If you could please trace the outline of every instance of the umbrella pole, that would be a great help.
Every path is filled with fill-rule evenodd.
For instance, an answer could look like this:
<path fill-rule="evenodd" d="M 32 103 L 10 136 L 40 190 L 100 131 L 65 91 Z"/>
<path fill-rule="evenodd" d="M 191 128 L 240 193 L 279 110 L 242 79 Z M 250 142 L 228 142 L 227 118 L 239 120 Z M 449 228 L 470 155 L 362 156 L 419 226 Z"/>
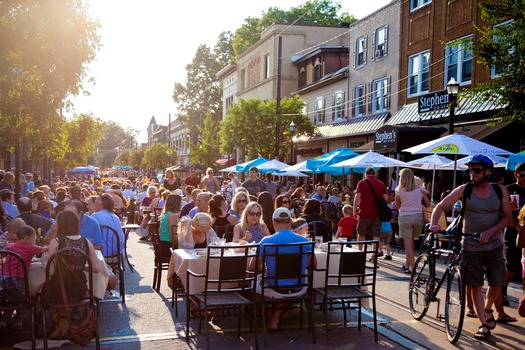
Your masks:
<path fill-rule="evenodd" d="M 435 169 L 436 167 L 434 163 L 433 168 L 432 184 L 431 193 L 431 202 L 434 202 L 434 193 L 435 177 Z"/>

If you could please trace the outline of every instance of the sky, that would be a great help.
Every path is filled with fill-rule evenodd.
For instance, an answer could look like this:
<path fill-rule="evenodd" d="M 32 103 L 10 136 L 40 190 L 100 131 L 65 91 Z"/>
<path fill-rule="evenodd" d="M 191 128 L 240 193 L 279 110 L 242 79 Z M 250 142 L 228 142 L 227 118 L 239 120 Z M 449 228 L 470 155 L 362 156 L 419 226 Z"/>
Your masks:
<path fill-rule="evenodd" d="M 174 118 L 176 107 L 172 99 L 173 89 L 175 82 L 186 84 L 186 71 L 185 66 L 191 62 L 199 45 L 206 44 L 213 49 L 221 32 L 228 31 L 235 32 L 244 22 L 246 17 L 261 17 L 262 12 L 270 7 L 278 7 L 286 10 L 303 4 L 307 0 L 267 0 L 263 1 L 245 0 L 206 0 L 197 2 L 174 0 L 88 0 L 92 16 L 100 21 L 101 49 L 97 52 L 96 59 L 88 65 L 89 75 L 95 79 L 95 85 L 84 82 L 85 87 L 89 92 L 89 96 L 81 95 L 73 98 L 74 113 L 92 113 L 94 117 L 117 122 L 124 128 L 132 127 L 140 131 L 138 142 L 147 142 L 145 129 L 153 115 L 158 124 L 168 125 L 169 113 Z M 342 10 L 360 19 L 387 4 L 392 0 L 341 0 Z"/>

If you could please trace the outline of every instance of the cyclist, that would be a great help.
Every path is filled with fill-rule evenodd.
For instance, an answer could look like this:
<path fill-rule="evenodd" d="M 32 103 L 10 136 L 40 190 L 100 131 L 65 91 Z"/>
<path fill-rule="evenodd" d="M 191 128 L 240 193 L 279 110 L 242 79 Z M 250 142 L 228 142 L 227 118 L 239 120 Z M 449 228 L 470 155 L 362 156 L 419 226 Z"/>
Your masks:
<path fill-rule="evenodd" d="M 501 287 L 505 285 L 505 269 L 502 246 L 503 244 L 502 233 L 505 227 L 511 222 L 512 214 L 508 191 L 504 186 L 489 184 L 488 178 L 493 168 L 493 163 L 491 159 L 483 155 L 474 155 L 468 163 L 470 178 L 474 186 L 465 184 L 456 188 L 435 207 L 432 216 L 430 229 L 434 232 L 442 231 L 437 222 L 443 211 L 460 199 L 465 207 L 463 226 L 463 233 L 475 233 L 480 236 L 464 237 L 462 241 L 462 249 L 461 266 L 466 286 L 472 286 L 472 295 L 477 316 L 481 323 L 475 337 L 479 339 L 486 339 L 490 334 L 490 330 L 495 328 L 496 322 L 492 314 L 492 306 L 501 293 Z M 485 273 L 489 284 L 486 301 L 485 302 L 482 294 Z M 466 187 L 471 188 L 471 193 L 466 202 L 463 195 Z M 494 186 L 499 186 L 502 194 L 501 201 Z"/>

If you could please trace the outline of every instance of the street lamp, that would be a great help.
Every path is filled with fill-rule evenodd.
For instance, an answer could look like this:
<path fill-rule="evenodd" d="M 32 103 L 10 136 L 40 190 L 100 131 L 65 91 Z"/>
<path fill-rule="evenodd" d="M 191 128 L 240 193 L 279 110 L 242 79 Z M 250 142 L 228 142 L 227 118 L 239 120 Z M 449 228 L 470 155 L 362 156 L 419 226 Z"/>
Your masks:
<path fill-rule="evenodd" d="M 293 136 L 294 136 L 297 129 L 297 127 L 296 125 L 292 120 L 290 124 L 289 124 L 290 142 L 291 146 L 290 147 L 290 164 L 292 164 L 294 159 L 293 150 Z"/>
<path fill-rule="evenodd" d="M 460 86 L 458 82 L 457 82 L 453 76 L 447 84 L 447 92 L 449 99 L 450 112 L 449 115 L 449 135 L 452 135 L 454 132 L 454 126 L 455 108 L 457 104 L 457 97 L 459 92 Z"/>

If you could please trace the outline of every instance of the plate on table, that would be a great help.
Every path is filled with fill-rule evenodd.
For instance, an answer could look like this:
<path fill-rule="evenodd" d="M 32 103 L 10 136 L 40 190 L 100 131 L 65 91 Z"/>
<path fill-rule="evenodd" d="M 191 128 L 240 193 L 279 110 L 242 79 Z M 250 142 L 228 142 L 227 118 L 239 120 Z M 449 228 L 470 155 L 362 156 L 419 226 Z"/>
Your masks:
<path fill-rule="evenodd" d="M 207 255 L 207 249 L 195 249 L 195 254 L 200 257 L 206 257 Z"/>

